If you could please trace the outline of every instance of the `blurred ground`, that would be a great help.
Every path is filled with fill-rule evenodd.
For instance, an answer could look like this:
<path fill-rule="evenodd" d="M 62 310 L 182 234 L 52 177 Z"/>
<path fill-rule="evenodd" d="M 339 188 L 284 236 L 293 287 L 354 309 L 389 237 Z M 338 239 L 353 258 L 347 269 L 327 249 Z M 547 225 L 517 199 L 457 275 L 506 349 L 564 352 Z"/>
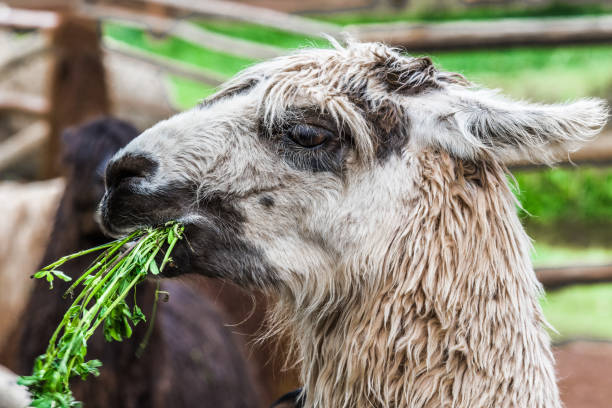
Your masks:
<path fill-rule="evenodd" d="M 559 375 L 559 385 L 562 398 L 566 408 L 604 408 L 609 407 L 612 400 L 612 390 L 610 376 L 610 372 L 612 365 L 612 343 L 575 342 L 555 348 L 554 352 L 557 363 L 557 371 Z"/>
<path fill-rule="evenodd" d="M 27 393 L 23 388 L 16 385 L 16 376 L 11 372 L 2 366 L 0 366 L 0 408 L 13 408 L 19 406 L 25 406 L 29 401 Z"/>

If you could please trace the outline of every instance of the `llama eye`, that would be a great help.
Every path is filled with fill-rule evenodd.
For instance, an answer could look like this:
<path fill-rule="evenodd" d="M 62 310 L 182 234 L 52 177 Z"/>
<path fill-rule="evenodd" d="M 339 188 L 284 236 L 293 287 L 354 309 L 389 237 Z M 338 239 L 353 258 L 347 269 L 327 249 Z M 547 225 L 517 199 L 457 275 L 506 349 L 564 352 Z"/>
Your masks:
<path fill-rule="evenodd" d="M 317 126 L 302 124 L 298 124 L 291 129 L 288 135 L 291 140 L 303 147 L 312 148 L 321 145 L 333 137 L 333 133 L 328 130 Z"/>

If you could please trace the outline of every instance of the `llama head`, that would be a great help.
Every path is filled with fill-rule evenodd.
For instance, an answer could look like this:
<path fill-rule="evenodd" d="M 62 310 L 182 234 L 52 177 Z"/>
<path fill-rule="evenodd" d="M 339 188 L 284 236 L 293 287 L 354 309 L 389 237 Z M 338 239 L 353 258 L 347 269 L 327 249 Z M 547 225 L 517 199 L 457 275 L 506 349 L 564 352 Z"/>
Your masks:
<path fill-rule="evenodd" d="M 444 151 L 455 161 L 489 160 L 503 162 L 514 157 L 549 163 L 579 142 L 595 135 L 605 123 L 608 111 L 600 100 L 588 99 L 560 105 L 541 105 L 509 100 L 492 91 L 475 88 L 459 75 L 438 70 L 428 58 L 411 58 L 381 44 L 355 43 L 344 48 L 304 50 L 250 67 L 197 107 L 161 122 L 143 133 L 113 158 L 106 172 L 107 191 L 100 207 L 103 225 L 112 234 L 123 234 L 138 227 L 161 224 L 174 218 L 186 223 L 186 240 L 173 256 L 178 266 L 208 275 L 222 277 L 247 285 L 295 289 L 307 282 L 345 278 L 347 264 L 366 271 L 369 265 L 379 265 L 402 215 L 414 211 L 416 159 L 426 150 Z"/>

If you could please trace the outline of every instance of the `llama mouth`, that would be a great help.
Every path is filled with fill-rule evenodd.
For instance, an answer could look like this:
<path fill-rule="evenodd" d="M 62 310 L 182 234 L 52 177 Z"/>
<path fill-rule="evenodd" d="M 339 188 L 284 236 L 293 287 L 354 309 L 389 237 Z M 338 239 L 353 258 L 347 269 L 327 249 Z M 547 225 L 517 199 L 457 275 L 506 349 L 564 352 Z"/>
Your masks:
<path fill-rule="evenodd" d="M 126 236 L 135 230 L 146 226 L 139 222 L 135 222 L 135 217 L 131 217 L 127 212 L 121 211 L 121 207 L 117 201 L 118 200 L 111 200 L 112 196 L 108 190 L 103 197 L 98 207 L 95 218 L 104 234 L 116 239 Z"/>
<path fill-rule="evenodd" d="M 188 189 L 159 189 L 157 193 L 142 193 L 120 188 L 112 188 L 107 191 L 100 204 L 99 209 L 102 228 L 107 235 L 118 237 L 137 229 L 149 226 L 162 225 L 169 221 L 178 221 L 185 225 L 184 238 L 178 242 L 172 253 L 173 265 L 161 273 L 165 278 L 185 274 L 195 274 L 232 280 L 241 285 L 250 286 L 255 285 L 263 287 L 265 282 L 275 281 L 275 273 L 261 250 L 257 245 L 246 240 L 243 233 L 243 225 L 246 221 L 246 217 L 237 207 L 231 198 L 217 194 L 210 194 L 193 206 L 187 208 L 180 203 L 193 203 Z"/>
<path fill-rule="evenodd" d="M 264 287 L 277 282 L 277 274 L 266 257 L 262 249 L 256 245 L 247 241 L 241 233 L 239 226 L 229 229 L 227 225 L 220 225 L 215 218 L 204 215 L 192 215 L 179 218 L 179 222 L 183 223 L 185 227 L 182 240 L 178 241 L 172 253 L 172 263 L 160 274 L 164 277 L 172 277 L 184 274 L 196 274 L 208 277 L 226 279 L 245 287 L 253 286 Z"/>

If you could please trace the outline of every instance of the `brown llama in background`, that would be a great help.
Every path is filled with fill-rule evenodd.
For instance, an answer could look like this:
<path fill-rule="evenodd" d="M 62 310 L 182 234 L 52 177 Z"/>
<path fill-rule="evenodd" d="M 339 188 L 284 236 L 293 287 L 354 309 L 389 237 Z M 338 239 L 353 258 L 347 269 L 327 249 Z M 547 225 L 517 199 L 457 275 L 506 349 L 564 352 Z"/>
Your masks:
<path fill-rule="evenodd" d="M 121 343 L 107 343 L 101 333 L 96 333 L 90 341 L 88 358 L 99 358 L 103 363 L 100 377 L 74 381 L 72 389 L 77 399 L 84 402 L 84 407 L 199 407 L 206 401 L 206 406 L 223 408 L 250 407 L 262 406 L 251 371 L 239 343 L 224 322 L 223 316 L 201 289 L 177 280 L 163 282 L 162 289 L 170 292 L 170 302 L 159 304 L 157 318 L 149 342 L 140 359 L 135 356 L 149 323 L 136 326 L 132 338 Z M 65 149 L 64 162 L 69 171 L 66 189 L 57 212 L 50 241 L 42 263 L 46 264 L 66 254 L 101 244 L 108 241 L 94 221 L 95 209 L 104 191 L 103 173 L 106 163 L 113 154 L 137 135 L 138 131 L 128 124 L 115 119 L 103 118 L 64 134 Z M 35 357 L 45 352 L 51 334 L 69 305 L 71 301 L 60 296 L 69 285 L 58 281 L 54 290 L 50 291 L 46 282 L 36 281 L 23 319 L 11 337 L 9 345 L 1 354 L 2 362 L 19 374 L 30 374 Z M 137 291 L 138 303 L 150 318 L 157 283 L 149 281 L 139 286 Z M 83 257 L 65 265 L 64 272 L 72 276 L 78 276 L 92 260 L 92 257 Z"/>

